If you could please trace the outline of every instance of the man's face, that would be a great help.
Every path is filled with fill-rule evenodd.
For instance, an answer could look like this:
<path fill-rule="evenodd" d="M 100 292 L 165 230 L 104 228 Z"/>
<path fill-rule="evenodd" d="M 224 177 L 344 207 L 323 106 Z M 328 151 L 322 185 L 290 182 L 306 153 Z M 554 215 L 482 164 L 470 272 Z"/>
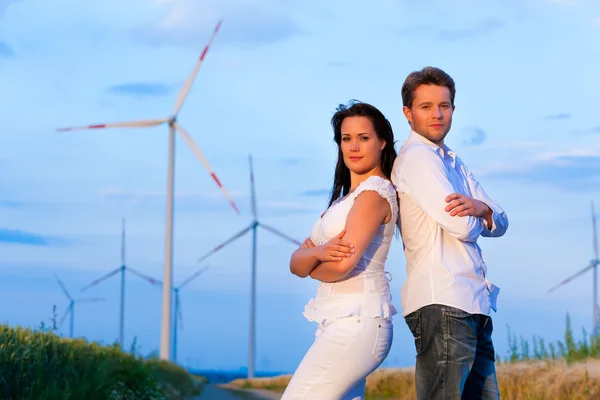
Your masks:
<path fill-rule="evenodd" d="M 426 85 L 420 85 L 414 92 L 414 98 L 411 108 L 403 107 L 403 111 L 413 130 L 434 143 L 442 145 L 445 138 L 451 127 L 452 119 L 452 115 L 455 108 L 451 101 L 450 91 L 446 86 Z"/>

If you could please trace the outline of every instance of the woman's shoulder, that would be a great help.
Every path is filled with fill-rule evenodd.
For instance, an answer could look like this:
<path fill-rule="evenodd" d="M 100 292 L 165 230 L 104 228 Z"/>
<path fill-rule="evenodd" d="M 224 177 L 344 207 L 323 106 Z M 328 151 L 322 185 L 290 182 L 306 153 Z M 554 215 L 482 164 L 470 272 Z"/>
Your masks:
<path fill-rule="evenodd" d="M 373 190 L 377 192 L 381 195 L 386 199 L 390 197 L 395 198 L 396 196 L 396 189 L 393 183 L 388 179 L 384 177 L 380 176 L 370 176 L 357 187 L 356 192 L 357 195 L 362 192 L 368 190 Z"/>

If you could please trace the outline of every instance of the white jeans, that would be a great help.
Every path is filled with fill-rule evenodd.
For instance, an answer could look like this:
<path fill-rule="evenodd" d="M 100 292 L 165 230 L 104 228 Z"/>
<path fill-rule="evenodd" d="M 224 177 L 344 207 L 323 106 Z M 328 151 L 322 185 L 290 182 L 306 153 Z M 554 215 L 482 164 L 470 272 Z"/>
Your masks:
<path fill-rule="evenodd" d="M 393 338 L 393 326 L 392 321 L 380 318 L 349 317 L 336 320 L 320 325 L 315 335 L 315 341 L 306 354 L 295 372 L 281 399 L 285 400 L 296 399 L 324 400 L 357 400 L 364 399 L 366 377 L 379 367 L 389 353 Z"/>

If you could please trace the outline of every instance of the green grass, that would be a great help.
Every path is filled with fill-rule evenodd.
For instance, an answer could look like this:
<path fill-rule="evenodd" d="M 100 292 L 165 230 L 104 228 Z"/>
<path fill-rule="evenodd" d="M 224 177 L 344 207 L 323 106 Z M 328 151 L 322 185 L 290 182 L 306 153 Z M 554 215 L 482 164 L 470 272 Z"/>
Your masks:
<path fill-rule="evenodd" d="M 512 333 L 508 325 L 509 354 L 504 358 L 499 355 L 495 356 L 500 363 L 510 363 L 526 361 L 563 360 L 568 364 L 592 358 L 600 358 L 600 337 L 596 336 L 589 336 L 583 327 L 581 338 L 578 342 L 573 333 L 569 314 L 567 312 L 566 319 L 566 326 L 564 336 L 564 341 L 549 342 L 547 346 L 544 339 L 539 336 L 532 336 L 532 347 L 529 346 L 529 341 L 521 336 L 517 339 L 516 335 Z"/>
<path fill-rule="evenodd" d="M 184 369 L 176 365 L 160 360 L 155 357 L 147 358 L 135 354 L 135 342 L 130 353 L 124 352 L 118 344 L 106 345 L 88 342 L 82 339 L 65 339 L 54 333 L 55 327 L 49 329 L 42 324 L 39 329 L 12 327 L 5 324 L 0 326 L 0 399 L 37 400 L 82 400 L 175 399 L 179 399 L 185 396 L 199 394 L 202 381 L 193 377 Z"/>

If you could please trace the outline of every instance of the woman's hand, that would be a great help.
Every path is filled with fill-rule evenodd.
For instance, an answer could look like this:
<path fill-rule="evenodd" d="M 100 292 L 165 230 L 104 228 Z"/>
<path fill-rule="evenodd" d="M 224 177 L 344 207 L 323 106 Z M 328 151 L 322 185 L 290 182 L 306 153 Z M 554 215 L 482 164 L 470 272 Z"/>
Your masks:
<path fill-rule="evenodd" d="M 314 244 L 310 238 L 308 238 L 301 244 L 300 248 L 314 248 L 315 246 Z"/>
<path fill-rule="evenodd" d="M 315 247 L 315 255 L 319 261 L 323 262 L 330 261 L 340 261 L 344 258 L 349 257 L 355 252 L 354 245 L 342 239 L 346 231 L 344 230 L 338 234 L 338 235 L 322 245 L 318 246 L 315 246 L 310 239 L 306 239 L 311 243 L 307 243 L 307 247 Z"/>

